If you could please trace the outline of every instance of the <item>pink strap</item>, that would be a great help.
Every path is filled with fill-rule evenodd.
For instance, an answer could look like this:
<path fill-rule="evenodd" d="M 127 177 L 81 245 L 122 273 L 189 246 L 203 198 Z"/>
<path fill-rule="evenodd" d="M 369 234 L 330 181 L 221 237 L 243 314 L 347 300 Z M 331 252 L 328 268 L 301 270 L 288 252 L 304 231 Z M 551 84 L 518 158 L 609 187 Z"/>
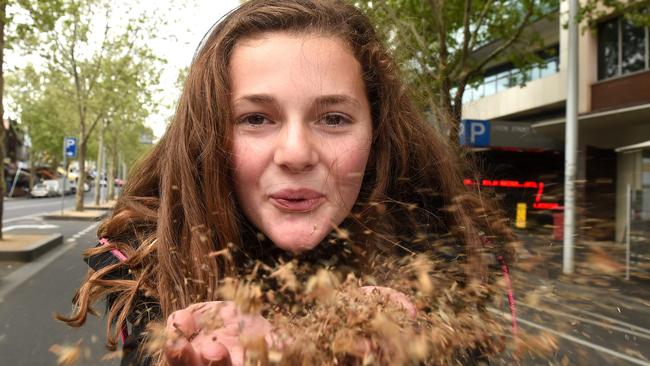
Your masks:
<path fill-rule="evenodd" d="M 512 328 L 513 336 L 517 336 L 517 326 L 516 309 L 516 305 L 512 285 L 511 279 L 509 274 L 509 270 L 502 256 L 498 256 L 498 258 L 504 278 L 506 282 L 508 299 L 509 305 L 512 321 Z"/>
<path fill-rule="evenodd" d="M 125 254 L 120 251 L 119 249 L 115 248 L 111 249 L 111 253 L 119 260 L 122 262 L 126 261 L 128 259 Z M 125 343 L 126 339 L 128 336 L 128 331 L 126 325 L 123 325 L 120 334 L 121 339 L 123 344 Z M 100 238 L 100 243 L 103 247 L 104 246 L 110 245 L 109 241 L 105 238 Z"/>

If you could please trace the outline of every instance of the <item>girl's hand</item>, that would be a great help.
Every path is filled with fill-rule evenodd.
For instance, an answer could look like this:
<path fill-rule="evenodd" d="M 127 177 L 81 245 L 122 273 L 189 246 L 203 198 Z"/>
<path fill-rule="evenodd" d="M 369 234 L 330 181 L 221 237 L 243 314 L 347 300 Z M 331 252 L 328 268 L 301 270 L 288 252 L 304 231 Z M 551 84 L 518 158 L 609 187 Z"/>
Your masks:
<path fill-rule="evenodd" d="M 244 346 L 241 339 L 265 339 L 267 344 L 271 344 L 271 324 L 265 319 L 259 315 L 245 314 L 240 313 L 235 303 L 230 301 L 215 301 L 210 302 L 194 304 L 182 310 L 177 311 L 171 314 L 167 321 L 166 329 L 169 336 L 164 348 L 165 359 L 172 366 L 205 366 L 227 365 L 240 366 L 244 364 Z"/>
<path fill-rule="evenodd" d="M 364 286 L 360 288 L 366 293 L 369 294 L 376 294 L 385 297 L 390 301 L 398 305 L 400 305 L 411 319 L 415 319 L 417 316 L 417 308 L 409 299 L 404 293 L 398 291 L 388 287 L 376 286 Z"/>

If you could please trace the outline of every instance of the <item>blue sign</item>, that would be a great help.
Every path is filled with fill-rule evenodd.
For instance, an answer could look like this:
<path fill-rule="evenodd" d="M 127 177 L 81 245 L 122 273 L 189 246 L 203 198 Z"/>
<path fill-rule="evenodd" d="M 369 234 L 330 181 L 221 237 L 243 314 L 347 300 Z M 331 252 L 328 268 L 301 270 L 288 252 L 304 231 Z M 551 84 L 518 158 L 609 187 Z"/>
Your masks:
<path fill-rule="evenodd" d="M 77 156 L 77 138 L 75 137 L 65 137 L 64 140 L 64 146 L 65 156 L 68 158 L 76 158 Z"/>
<path fill-rule="evenodd" d="M 462 120 L 459 129 L 460 144 L 469 146 L 484 147 L 490 146 L 490 121 L 486 120 Z"/>

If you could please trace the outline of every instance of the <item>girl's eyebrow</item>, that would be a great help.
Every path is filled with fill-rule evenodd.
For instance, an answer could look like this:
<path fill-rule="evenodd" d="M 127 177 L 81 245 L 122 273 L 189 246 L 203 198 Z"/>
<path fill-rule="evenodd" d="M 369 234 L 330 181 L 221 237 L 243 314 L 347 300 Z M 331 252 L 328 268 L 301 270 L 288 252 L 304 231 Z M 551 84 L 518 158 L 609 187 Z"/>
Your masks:
<path fill-rule="evenodd" d="M 265 104 L 269 105 L 273 104 L 277 104 L 277 100 L 273 96 L 266 94 L 253 94 L 249 95 L 245 95 L 241 97 L 234 100 L 234 104 L 236 105 L 244 101 L 246 101 L 257 104 Z"/>
<path fill-rule="evenodd" d="M 318 96 L 314 101 L 312 105 L 322 108 L 328 106 L 346 104 L 357 108 L 361 108 L 361 103 L 356 99 L 350 96 L 342 94 L 333 94 L 329 95 Z M 237 98 L 234 102 L 235 105 L 245 101 L 257 104 L 270 105 L 277 105 L 279 104 L 277 100 L 274 96 L 267 94 L 250 94 Z"/>
<path fill-rule="evenodd" d="M 345 104 L 349 105 L 353 107 L 360 108 L 362 104 L 357 100 L 350 96 L 342 94 L 334 94 L 332 95 L 326 95 L 316 98 L 314 104 L 322 108 L 323 107 L 327 106 Z"/>

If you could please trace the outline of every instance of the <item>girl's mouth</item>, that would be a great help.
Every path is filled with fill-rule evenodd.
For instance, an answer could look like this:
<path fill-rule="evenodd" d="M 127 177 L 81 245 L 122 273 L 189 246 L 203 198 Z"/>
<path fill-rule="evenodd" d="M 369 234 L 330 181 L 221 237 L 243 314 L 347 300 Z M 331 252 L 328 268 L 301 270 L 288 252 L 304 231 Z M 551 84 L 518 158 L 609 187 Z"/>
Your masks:
<path fill-rule="evenodd" d="M 285 189 L 271 194 L 269 198 L 272 204 L 281 210 L 292 212 L 309 212 L 315 209 L 323 203 L 326 197 L 321 193 L 308 189 Z"/>

